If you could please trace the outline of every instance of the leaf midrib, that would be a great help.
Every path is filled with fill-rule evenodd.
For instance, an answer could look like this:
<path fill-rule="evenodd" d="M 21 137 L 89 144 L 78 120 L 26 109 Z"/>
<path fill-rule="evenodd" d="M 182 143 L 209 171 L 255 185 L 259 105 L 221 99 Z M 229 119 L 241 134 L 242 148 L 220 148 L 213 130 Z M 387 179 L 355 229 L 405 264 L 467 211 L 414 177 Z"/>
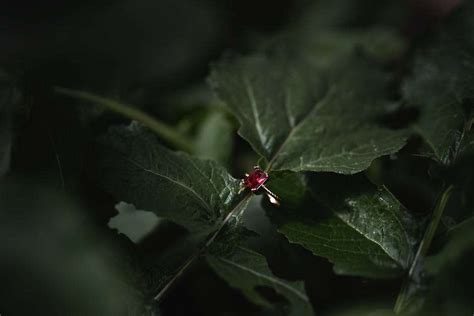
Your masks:
<path fill-rule="evenodd" d="M 393 256 L 383 244 L 376 240 L 372 239 L 369 235 L 365 234 L 354 225 L 350 222 L 341 217 L 335 212 L 333 212 L 337 217 L 341 219 L 344 223 L 353 229 L 366 239 L 375 244 L 386 253 L 387 256 L 396 263 L 403 268 L 407 265 L 403 263 L 407 260 L 400 260 L 404 258 L 402 258 L 398 259 Z M 391 215 L 397 223 L 404 234 L 405 244 L 409 246 L 409 238 L 406 231 L 405 230 L 399 219 L 394 212 L 390 206 L 389 211 Z M 385 189 L 384 192 L 388 192 Z"/>
<path fill-rule="evenodd" d="M 162 174 L 158 173 L 151 169 L 146 168 L 137 162 L 132 159 L 128 158 L 125 159 L 129 161 L 129 162 L 133 164 L 137 167 L 158 177 L 160 177 L 169 181 L 177 185 L 182 187 L 188 191 L 197 198 L 200 203 L 209 211 L 213 211 L 212 210 L 209 204 L 191 187 L 182 182 L 179 181 Z"/>
<path fill-rule="evenodd" d="M 315 101 L 313 106 L 302 116 L 304 118 L 292 126 L 290 126 L 290 130 L 284 141 L 280 145 L 275 153 L 270 160 L 267 169 L 266 167 L 266 172 L 270 172 L 275 161 L 287 143 L 292 138 L 294 133 L 299 129 L 308 118 L 312 116 L 313 112 L 317 110 L 319 104 L 320 104 L 331 94 L 328 92 L 332 91 L 334 86 L 332 86 L 327 88 L 323 96 L 317 101 Z M 285 102 L 285 109 L 287 106 Z"/>
<path fill-rule="evenodd" d="M 253 115 L 257 131 L 260 141 L 265 149 L 265 145 L 263 132 L 258 111 L 257 104 L 256 100 L 255 99 L 253 88 L 249 81 L 250 80 L 246 77 L 243 78 L 248 98 L 249 98 L 250 103 L 252 110 Z"/>
<path fill-rule="evenodd" d="M 287 226 L 289 227 L 285 227 L 285 230 L 289 230 L 297 233 L 310 236 L 323 241 L 356 241 L 355 239 L 341 238 L 325 238 L 313 233 L 308 231 L 300 230 Z M 332 246 L 325 244 L 317 244 L 322 247 L 337 251 L 343 253 L 357 254 L 364 255 L 369 255 L 380 256 L 380 254 L 373 253 L 366 251 L 358 251 L 345 249 Z M 297 244 L 312 244 L 317 245 L 313 242 L 306 242 L 298 241 Z M 287 237 L 290 242 L 295 243 L 297 242 L 291 240 Z M 317 253 L 312 252 L 316 255 Z M 389 258 L 393 260 L 390 256 Z M 370 241 L 373 243 L 373 241 L 369 240 Z"/>
<path fill-rule="evenodd" d="M 378 246 L 386 255 L 386 256 L 399 266 L 403 268 L 404 265 L 401 263 L 389 253 L 385 247 L 378 242 L 370 238 L 351 223 L 347 221 L 343 218 L 336 212 L 334 211 L 332 207 L 329 207 L 332 213 L 346 225 L 352 229 L 354 229 L 357 233 L 370 242 Z M 402 224 L 398 221 L 396 222 L 400 225 Z M 405 234 L 406 238 L 408 238 L 409 237 Z M 392 214 L 393 217 L 396 214 Z M 317 199 L 316 197 L 313 198 Z"/>

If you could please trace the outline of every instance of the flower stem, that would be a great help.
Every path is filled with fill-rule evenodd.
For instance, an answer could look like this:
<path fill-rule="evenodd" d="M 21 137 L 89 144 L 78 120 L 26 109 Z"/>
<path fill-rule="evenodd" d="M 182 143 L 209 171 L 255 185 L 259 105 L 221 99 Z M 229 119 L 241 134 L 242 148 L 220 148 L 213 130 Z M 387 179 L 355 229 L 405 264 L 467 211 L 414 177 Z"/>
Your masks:
<path fill-rule="evenodd" d="M 117 101 L 99 96 L 89 92 L 59 87 L 55 87 L 54 91 L 60 94 L 78 99 L 94 103 L 126 117 L 130 119 L 135 120 L 141 123 L 145 126 L 149 128 L 164 140 L 176 148 L 191 153 L 194 151 L 194 144 L 181 134 L 169 126 L 146 113 L 132 106 L 121 103 Z"/>
<path fill-rule="evenodd" d="M 179 279 L 192 265 L 198 258 L 208 250 L 211 245 L 218 237 L 230 221 L 232 219 L 239 216 L 243 212 L 245 211 L 248 202 L 253 195 L 249 193 L 229 212 L 222 222 L 218 229 L 207 239 L 206 243 L 191 256 L 190 256 L 178 271 L 173 276 L 154 298 L 154 300 L 158 302 L 167 294 L 170 289 Z"/>
<path fill-rule="evenodd" d="M 443 193 L 437 202 L 430 222 L 421 241 L 414 259 L 411 266 L 407 277 L 397 298 L 394 308 L 394 312 L 397 314 L 401 313 L 407 305 L 410 298 L 409 296 L 413 294 L 412 285 L 416 271 L 419 271 L 422 259 L 427 255 L 431 244 L 436 232 L 443 213 L 450 196 L 453 189 L 453 185 L 450 185 Z"/>

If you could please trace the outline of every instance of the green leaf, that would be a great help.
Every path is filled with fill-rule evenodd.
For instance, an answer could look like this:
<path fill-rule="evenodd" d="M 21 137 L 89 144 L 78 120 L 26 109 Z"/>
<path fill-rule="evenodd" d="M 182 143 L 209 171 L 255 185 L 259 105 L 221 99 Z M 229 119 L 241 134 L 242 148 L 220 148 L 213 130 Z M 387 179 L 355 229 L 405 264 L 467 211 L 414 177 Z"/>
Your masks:
<path fill-rule="evenodd" d="M 133 243 L 138 243 L 156 228 L 160 220 L 154 213 L 148 211 L 138 210 L 132 204 L 128 204 L 124 202 L 120 202 L 114 207 L 118 210 L 119 214 L 111 218 L 108 223 L 108 226 L 113 229 L 117 229 L 119 233 L 126 235 Z"/>
<path fill-rule="evenodd" d="M 282 54 L 270 57 L 259 54 L 230 60 L 224 60 L 214 66 L 209 80 L 220 97 L 240 121 L 239 134 L 250 143 L 256 152 L 267 159 L 272 170 L 312 171 L 328 171 L 349 174 L 366 169 L 375 158 L 396 152 L 405 144 L 405 136 L 403 131 L 390 130 L 376 123 L 378 119 L 386 113 L 389 103 L 386 93 L 387 76 L 374 65 L 362 58 L 345 58 L 336 62 L 328 70 L 322 70 L 298 57 Z"/>
<path fill-rule="evenodd" d="M 270 301 L 268 297 L 265 296 L 266 290 L 273 290 L 278 294 L 285 298 L 291 306 L 284 306 L 287 315 L 313 315 L 314 313 L 306 293 L 303 282 L 290 282 L 274 276 L 269 268 L 265 257 L 241 244 L 229 246 L 229 242 L 227 239 L 226 245 L 222 245 L 219 251 L 215 251 L 207 256 L 207 260 L 210 265 L 218 275 L 229 283 L 232 287 L 240 289 L 245 296 L 252 302 L 265 308 L 271 309 L 275 307 L 275 302 Z M 222 251 L 222 248 L 230 248 L 230 251 Z"/>
<path fill-rule="evenodd" d="M 418 239 L 418 227 L 415 220 L 401 204 L 384 188 L 377 188 L 367 182 L 362 175 L 354 176 L 318 175 L 312 182 L 313 195 L 323 206 L 306 204 L 306 208 L 284 212 L 278 211 L 271 212 L 271 217 L 276 223 L 279 231 L 287 237 L 290 242 L 302 245 L 316 255 L 324 257 L 334 263 L 334 269 L 337 274 L 354 275 L 375 278 L 398 276 L 403 270 L 407 269 L 414 256 L 414 248 Z"/>
<path fill-rule="evenodd" d="M 287 171 L 276 171 L 271 174 L 270 180 L 265 185 L 273 192 L 277 192 L 279 197 L 285 208 L 296 209 L 300 207 L 304 207 L 306 202 L 310 199 L 310 191 L 308 185 L 308 177 L 304 173 L 300 173 Z"/>
<path fill-rule="evenodd" d="M 314 254 L 326 258 L 334 264 L 334 270 L 337 274 L 361 276 L 375 278 L 381 278 L 397 276 L 401 273 L 398 265 L 379 247 L 354 229 L 349 226 L 338 218 L 334 218 L 323 220 L 312 220 L 302 217 L 296 217 L 279 225 L 278 231 L 285 235 L 290 242 L 298 244 L 309 250 Z"/>
<path fill-rule="evenodd" d="M 233 142 L 233 127 L 227 116 L 221 111 L 211 111 L 204 119 L 198 128 L 194 143 L 195 153 L 199 158 L 212 159 L 225 165 L 228 163 L 232 152 Z"/>
<path fill-rule="evenodd" d="M 411 76 L 404 81 L 402 89 L 404 99 L 408 104 L 416 106 L 420 109 L 420 117 L 413 129 L 423 138 L 430 148 L 429 156 L 444 164 L 451 164 L 456 158 L 462 145 L 468 126 L 467 122 L 472 118 L 474 106 L 472 99 L 474 95 L 474 41 L 470 33 L 474 25 L 474 6 L 468 1 L 465 6 L 459 9 L 436 34 L 432 35 L 416 52 Z"/>
<path fill-rule="evenodd" d="M 134 204 L 137 208 L 153 212 L 157 215 L 168 219 L 186 228 L 190 231 L 203 233 L 210 232 L 216 229 L 224 216 L 228 213 L 235 202 L 240 185 L 240 181 L 231 177 L 226 170 L 213 161 L 199 159 L 180 152 L 173 152 L 160 145 L 154 135 L 142 128 L 138 124 L 132 123 L 129 127 L 112 128 L 109 133 L 101 139 L 102 149 L 98 170 L 99 180 L 103 187 L 111 193 L 118 199 Z"/>

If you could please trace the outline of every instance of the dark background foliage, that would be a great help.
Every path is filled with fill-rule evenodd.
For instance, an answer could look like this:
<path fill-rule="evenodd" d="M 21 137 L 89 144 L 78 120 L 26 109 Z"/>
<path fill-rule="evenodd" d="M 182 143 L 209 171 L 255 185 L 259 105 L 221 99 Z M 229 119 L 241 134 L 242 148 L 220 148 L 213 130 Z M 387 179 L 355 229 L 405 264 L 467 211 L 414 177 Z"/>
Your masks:
<path fill-rule="evenodd" d="M 195 155 L 216 160 L 238 179 L 262 158 L 251 136 L 243 139 L 236 134 L 240 122 L 216 98 L 206 82 L 233 75 L 225 60 L 279 47 L 280 39 L 302 24 L 304 39 L 315 39 L 314 30 L 356 32 L 378 27 L 391 28 L 397 35 L 373 49 L 377 67 L 391 74 L 387 91 L 394 110 L 377 116 L 374 125 L 396 133 L 418 123 L 425 133 L 411 134 L 401 151 L 374 160 L 369 167 L 350 171 L 366 171 L 363 176 L 302 175 L 303 180 L 275 172 L 273 187 L 290 206 L 276 210 L 260 200 L 251 202 L 244 216 L 245 226 L 259 234 L 250 239 L 250 247 L 266 257 L 271 273 L 287 281 L 303 281 L 314 312 L 325 315 L 390 315 L 397 297 L 413 297 L 412 313 L 425 315 L 469 315 L 473 313 L 472 233 L 464 227 L 472 227 L 473 198 L 472 131 L 467 142 L 455 142 L 446 153 L 429 147 L 440 128 L 430 124 L 449 116 L 448 111 L 437 115 L 447 96 L 430 92 L 451 89 L 472 123 L 472 92 L 459 86 L 472 86 L 469 59 L 439 33 L 460 34 L 459 47 L 473 53 L 470 24 L 453 27 L 447 21 L 459 5 L 458 1 L 312 1 L 300 0 L 256 1 L 180 0 L 1 1 L 0 6 L 0 204 L 0 315 L 262 315 L 289 314 L 288 296 L 263 285 L 256 291 L 275 304 L 268 310 L 245 295 L 215 267 L 217 261 L 199 259 L 158 305 L 151 300 L 163 283 L 159 273 L 177 270 L 204 237 L 191 237 L 182 226 L 163 220 L 137 244 L 108 226 L 110 218 L 117 215 L 116 203 L 125 200 L 116 195 L 117 190 L 133 200 L 137 195 L 132 189 L 120 187 L 124 178 L 109 178 L 109 169 L 122 176 L 119 153 L 114 162 L 104 161 L 102 144 L 113 144 L 115 139 L 104 137 L 111 126 L 129 124 L 131 118 L 92 105 L 83 99 L 70 98 L 54 91 L 57 86 L 95 93 L 134 106 L 161 120 L 197 145 Z M 370 199 L 377 199 L 363 190 L 367 179 L 388 189 L 397 199 L 395 205 L 408 209 L 416 225 L 412 233 L 418 240 L 410 251 L 414 252 L 446 187 L 454 185 L 425 266 L 416 268 L 416 283 L 407 276 L 409 266 L 392 270 L 390 279 L 333 271 L 334 257 L 322 255 L 298 237 L 284 232 L 293 209 L 322 210 L 315 221 L 314 214 L 299 213 L 290 223 L 326 223 L 326 213 L 342 208 L 337 198 L 361 191 Z M 218 86 L 215 90 L 233 112 L 245 105 L 232 105 L 231 93 L 239 93 L 238 87 Z M 341 47 L 351 41 L 332 32 L 328 38 Z M 425 79 L 434 65 L 440 65 L 439 81 Z M 315 49 L 319 61 L 326 61 L 325 44 Z M 342 72 L 335 82 L 341 83 L 350 71 L 361 74 L 356 68 Z M 424 45 L 436 45 L 438 54 L 425 53 Z M 175 149 L 168 139 L 159 137 L 157 143 Z M 432 97 L 436 108 L 425 108 L 423 102 Z M 372 113 L 355 120 L 359 125 L 367 123 Z M 209 77 L 211 63 L 220 60 L 222 69 L 214 65 L 214 73 Z M 142 195 L 153 196 L 154 183 L 145 181 L 151 190 Z M 417 309 L 418 299 L 425 302 L 426 309 Z M 465 58 L 468 62 L 462 67 L 454 61 Z M 126 149 L 142 144 L 132 140 Z M 458 122 L 442 122 L 449 129 Z M 157 157 L 169 155 L 158 150 Z M 112 190 L 103 189 L 107 181 Z M 366 62 L 358 58 L 357 66 Z"/>

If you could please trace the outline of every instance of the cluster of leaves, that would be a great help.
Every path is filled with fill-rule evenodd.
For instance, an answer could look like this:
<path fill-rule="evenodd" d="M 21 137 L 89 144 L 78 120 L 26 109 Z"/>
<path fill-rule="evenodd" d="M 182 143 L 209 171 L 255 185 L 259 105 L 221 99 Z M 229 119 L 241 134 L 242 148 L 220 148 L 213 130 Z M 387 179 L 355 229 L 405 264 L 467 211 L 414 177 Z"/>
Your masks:
<path fill-rule="evenodd" d="M 403 53 L 404 45 L 390 30 L 372 29 L 355 33 L 321 28 L 317 36 L 302 39 L 302 31 L 297 28 L 276 39 L 254 54 L 239 57 L 227 57 L 212 66 L 209 82 L 219 98 L 240 123 L 239 135 L 249 143 L 272 178 L 268 185 L 282 198 L 282 207 L 278 209 L 267 205 L 267 213 L 278 229 L 288 240 L 333 263 L 335 273 L 370 278 L 402 277 L 428 253 L 417 254 L 418 245 L 426 243 L 426 220 L 410 211 L 384 186 L 372 184 L 363 172 L 378 158 L 398 153 L 411 135 L 420 135 L 426 145 L 412 152 L 406 151 L 402 155 L 427 155 L 446 167 L 454 165 L 461 154 L 469 154 L 472 136 L 471 70 L 474 55 L 466 34 L 472 14 L 465 13 L 450 22 L 416 51 L 410 75 L 402 82 L 401 99 L 393 98 L 389 88 L 394 76 L 387 69 L 386 64 Z M 151 211 L 186 228 L 197 244 L 208 246 L 203 253 L 213 270 L 233 287 L 240 289 L 249 300 L 265 308 L 272 308 L 271 302 L 257 290 L 261 287 L 271 287 L 288 301 L 287 312 L 293 315 L 309 315 L 314 312 L 302 283 L 289 282 L 273 276 L 263 256 L 245 246 L 245 242 L 235 236 L 222 247 L 214 245 L 222 242 L 222 224 L 229 235 L 246 233 L 223 221 L 229 214 L 237 216 L 245 210 L 250 195 L 239 194 L 240 182 L 214 161 L 200 159 L 186 153 L 170 151 L 158 143 L 156 137 L 136 124 L 125 127 L 114 128 L 101 141 L 104 151 L 100 156 L 100 183 L 118 199 L 133 203 L 137 208 Z M 395 112 L 404 112 L 407 107 L 415 107 L 420 113 L 415 123 L 396 128 L 389 126 Z M 442 213 L 445 207 L 440 205 L 436 210 Z M 440 219 L 433 217 L 435 228 Z"/>
<path fill-rule="evenodd" d="M 146 313 L 159 313 L 157 302 L 174 290 L 172 286 L 198 260 L 204 261 L 223 280 L 263 312 L 286 315 L 314 315 L 319 308 L 304 282 L 275 273 L 265 254 L 253 241 L 259 237 L 243 219 L 257 196 L 241 191 L 241 180 L 231 175 L 233 126 L 238 124 L 238 135 L 249 144 L 257 161 L 271 175 L 267 186 L 281 198 L 281 208 L 262 201 L 265 213 L 278 233 L 294 247 L 331 262 L 334 274 L 374 280 L 403 280 L 399 297 L 391 297 L 395 313 L 429 314 L 436 311 L 472 314 L 468 293 L 463 290 L 467 282 L 460 282 L 455 295 L 448 295 L 444 288 L 449 279 L 463 279 L 461 260 L 472 260 L 473 232 L 473 172 L 470 160 L 474 155 L 473 119 L 474 43 L 469 33 L 474 25 L 474 5 L 466 4 L 412 48 L 391 28 L 374 27 L 358 30 L 341 28 L 322 21 L 321 25 L 299 24 L 272 39 L 255 52 L 241 56 L 227 56 L 212 64 L 208 82 L 218 99 L 198 123 L 191 119 L 171 128 L 136 109 L 86 93 L 57 88 L 60 93 L 97 103 L 133 119 L 133 123 L 112 127 L 98 139 L 93 159 L 94 167 L 89 176 L 118 202 L 133 203 L 135 217 L 155 215 L 162 221 L 167 220 L 181 227 L 184 237 L 167 252 L 150 255 L 141 266 L 144 275 L 138 277 Z M 423 203 L 421 213 L 402 188 L 414 186 L 415 201 L 428 191 L 428 203 Z M 151 230 L 138 225 L 129 233 L 118 225 L 119 229 L 138 243 L 137 231 Z M 9 153 L 0 142 L 0 173 Z M 407 72 L 401 79 L 398 72 L 401 61 Z M 420 160 L 427 167 L 424 171 L 414 170 Z M 378 312 L 391 315 L 390 309 Z"/>

